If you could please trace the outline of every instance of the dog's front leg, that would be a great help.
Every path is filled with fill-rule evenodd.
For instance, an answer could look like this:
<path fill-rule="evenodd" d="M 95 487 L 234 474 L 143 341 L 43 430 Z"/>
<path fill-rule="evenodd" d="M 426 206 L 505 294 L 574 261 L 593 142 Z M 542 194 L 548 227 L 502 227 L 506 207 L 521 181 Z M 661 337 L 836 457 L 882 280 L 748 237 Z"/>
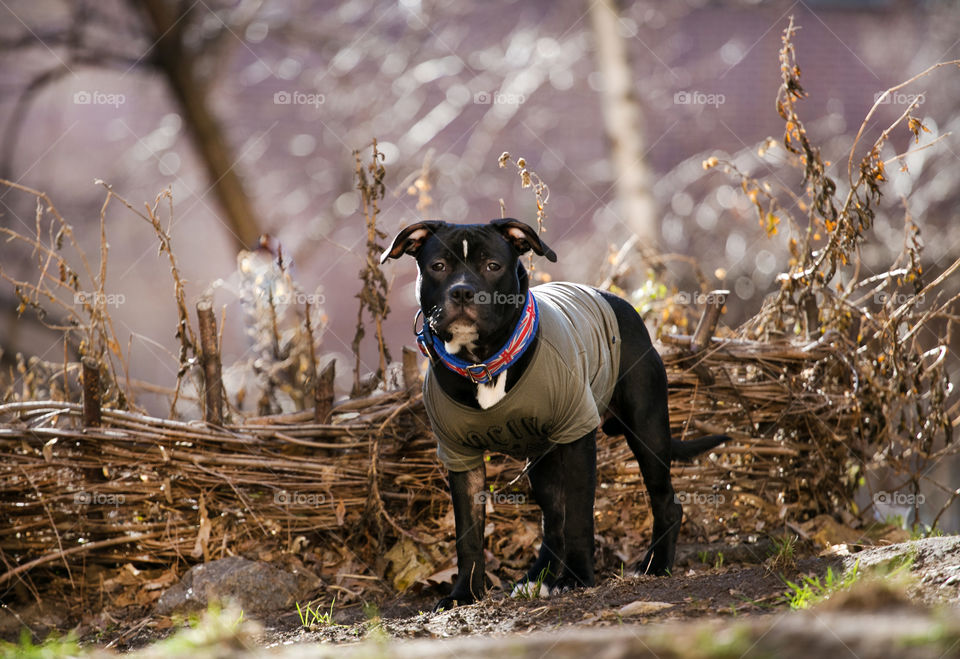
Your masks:
<path fill-rule="evenodd" d="M 469 604 L 481 598 L 485 591 L 485 563 L 483 549 L 483 543 L 485 519 L 485 499 L 482 495 L 485 483 L 485 468 L 483 464 L 471 471 L 449 472 L 449 483 L 453 504 L 456 532 L 456 546 L 458 565 L 458 576 L 451 594 L 441 599 L 436 605 L 435 610 L 452 608 L 459 605 Z"/>
<path fill-rule="evenodd" d="M 529 589 L 532 584 L 543 584 L 550 590 L 565 591 L 574 588 L 594 585 L 594 521 L 593 517 L 596 482 L 596 431 L 594 430 L 575 442 L 557 445 L 551 450 L 533 460 L 528 474 L 534 498 L 541 509 L 543 538 L 538 558 L 518 585 L 522 589 Z"/>
<path fill-rule="evenodd" d="M 559 579 L 554 583 L 554 590 L 561 592 L 580 587 L 594 586 L 594 516 L 596 481 L 596 429 L 575 442 L 562 447 L 563 465 L 562 478 L 566 479 L 566 495 L 564 499 L 564 568 Z"/>

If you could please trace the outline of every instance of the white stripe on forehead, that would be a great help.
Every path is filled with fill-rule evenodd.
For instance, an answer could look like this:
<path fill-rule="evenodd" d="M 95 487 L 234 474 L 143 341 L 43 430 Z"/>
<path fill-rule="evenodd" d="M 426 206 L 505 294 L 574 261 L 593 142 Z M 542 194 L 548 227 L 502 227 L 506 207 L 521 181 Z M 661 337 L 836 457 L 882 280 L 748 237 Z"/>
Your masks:
<path fill-rule="evenodd" d="M 468 241 L 464 238 L 462 242 L 463 246 L 463 253 L 464 259 L 467 259 L 468 255 Z"/>

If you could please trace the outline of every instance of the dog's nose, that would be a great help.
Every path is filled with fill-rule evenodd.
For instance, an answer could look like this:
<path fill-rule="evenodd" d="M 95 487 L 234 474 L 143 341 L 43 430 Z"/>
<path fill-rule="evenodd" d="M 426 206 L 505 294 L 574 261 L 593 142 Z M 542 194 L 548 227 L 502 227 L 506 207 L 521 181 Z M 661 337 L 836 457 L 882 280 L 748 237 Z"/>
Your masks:
<path fill-rule="evenodd" d="M 469 304 L 474 301 L 475 292 L 475 288 L 465 283 L 460 283 L 451 287 L 448 292 L 449 298 L 455 303 L 462 305 Z"/>

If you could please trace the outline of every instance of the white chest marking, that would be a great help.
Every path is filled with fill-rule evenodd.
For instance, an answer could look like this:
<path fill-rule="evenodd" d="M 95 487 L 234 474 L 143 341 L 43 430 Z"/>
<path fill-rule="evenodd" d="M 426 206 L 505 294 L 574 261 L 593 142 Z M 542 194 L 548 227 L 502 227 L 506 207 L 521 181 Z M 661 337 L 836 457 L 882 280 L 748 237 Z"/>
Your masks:
<path fill-rule="evenodd" d="M 444 347 L 449 354 L 455 355 L 465 348 L 467 349 L 468 353 L 472 353 L 476 347 L 475 343 L 478 337 L 478 331 L 476 325 L 462 321 L 455 321 L 448 329 L 452 336 L 451 340 L 444 342 Z"/>
<path fill-rule="evenodd" d="M 503 370 L 499 375 L 495 377 L 492 383 L 482 384 L 477 385 L 477 399 L 478 403 L 482 409 L 487 409 L 493 406 L 504 397 L 506 392 L 507 370 Z"/>
<path fill-rule="evenodd" d="M 465 238 L 462 242 L 463 246 L 463 253 L 464 259 L 467 259 L 468 255 L 468 242 Z"/>

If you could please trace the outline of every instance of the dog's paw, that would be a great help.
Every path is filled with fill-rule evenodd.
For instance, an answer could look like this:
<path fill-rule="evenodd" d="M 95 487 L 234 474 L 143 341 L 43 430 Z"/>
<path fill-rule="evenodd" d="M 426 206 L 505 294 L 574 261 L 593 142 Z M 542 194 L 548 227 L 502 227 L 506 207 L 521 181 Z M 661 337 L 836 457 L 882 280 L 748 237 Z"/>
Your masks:
<path fill-rule="evenodd" d="M 437 612 L 450 610 L 458 606 L 463 606 L 472 604 L 477 600 L 471 595 L 461 595 L 454 593 L 439 600 L 432 611 Z"/>
<path fill-rule="evenodd" d="M 661 557 L 662 552 L 658 552 L 651 548 L 640 562 L 636 566 L 634 570 L 635 576 L 649 575 L 658 576 L 669 576 L 671 572 L 671 566 L 668 561 Z"/>
<path fill-rule="evenodd" d="M 511 592 L 510 597 L 515 598 L 530 599 L 547 597 L 553 592 L 550 586 L 542 582 L 539 583 L 527 580 L 519 582 L 515 585 Z"/>
<path fill-rule="evenodd" d="M 572 575 L 565 575 L 558 579 L 551 590 L 552 594 L 560 594 L 569 592 L 578 589 L 589 587 L 593 585 L 593 581 L 591 578 L 590 583 L 586 583 L 582 580 Z"/>

